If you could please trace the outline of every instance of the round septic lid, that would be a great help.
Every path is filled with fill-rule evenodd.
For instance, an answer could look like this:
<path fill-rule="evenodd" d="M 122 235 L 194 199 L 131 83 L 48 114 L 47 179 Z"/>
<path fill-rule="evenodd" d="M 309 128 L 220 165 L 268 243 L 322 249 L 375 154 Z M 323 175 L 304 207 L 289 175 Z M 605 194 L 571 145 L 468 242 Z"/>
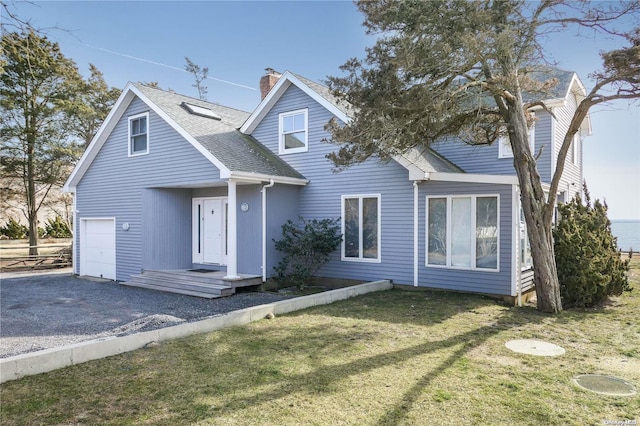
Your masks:
<path fill-rule="evenodd" d="M 636 394 L 636 390 L 634 385 L 618 377 L 595 374 L 587 374 L 576 376 L 573 380 L 580 387 L 599 394 L 615 396 L 632 396 Z"/>
<path fill-rule="evenodd" d="M 519 340 L 511 340 L 505 343 L 505 346 L 509 349 L 515 352 L 532 355 L 541 356 L 557 356 L 565 354 L 565 349 L 557 345 L 551 343 L 538 340 L 528 339 L 521 339 Z"/>

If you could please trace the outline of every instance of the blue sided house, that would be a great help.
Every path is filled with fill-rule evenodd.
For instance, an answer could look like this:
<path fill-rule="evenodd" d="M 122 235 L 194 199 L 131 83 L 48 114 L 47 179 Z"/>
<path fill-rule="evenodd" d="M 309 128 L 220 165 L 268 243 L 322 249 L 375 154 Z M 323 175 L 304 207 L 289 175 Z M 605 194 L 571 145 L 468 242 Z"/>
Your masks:
<path fill-rule="evenodd" d="M 365 281 L 387 279 L 398 284 L 514 297 L 533 288 L 531 262 L 510 145 L 506 140 L 487 146 L 470 146 L 450 139 L 424 149 L 414 149 L 385 163 L 372 159 L 336 174 L 326 155 L 338 147 L 322 141 L 329 136 L 323 127 L 332 118 L 349 123 L 350 107 L 335 99 L 326 87 L 290 72 L 280 74 L 268 68 L 260 83 L 263 99 L 252 114 L 135 83 L 128 84 L 66 183 L 64 189 L 74 194 L 74 272 L 79 275 L 101 277 L 141 286 L 200 295 L 215 287 L 218 296 L 233 293 L 234 283 L 254 284 L 267 279 L 280 259 L 272 241 L 281 237 L 281 225 L 290 219 L 341 218 L 344 243 L 320 272 L 322 277 Z M 575 73 L 558 71 L 557 98 L 546 100 L 555 117 L 540 108 L 531 132 L 531 146 L 538 155 L 538 168 L 544 182 L 550 182 L 559 148 L 570 119 L 585 90 Z M 566 202 L 582 189 L 582 139 L 591 133 L 588 118 L 572 144 L 558 199 Z"/>

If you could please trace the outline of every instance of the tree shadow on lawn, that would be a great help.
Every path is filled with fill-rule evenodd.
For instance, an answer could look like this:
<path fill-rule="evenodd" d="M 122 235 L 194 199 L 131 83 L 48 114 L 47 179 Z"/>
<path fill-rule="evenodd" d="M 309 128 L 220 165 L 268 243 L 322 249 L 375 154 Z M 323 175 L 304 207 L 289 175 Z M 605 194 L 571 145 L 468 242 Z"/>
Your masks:
<path fill-rule="evenodd" d="M 302 339 L 299 330 L 285 330 L 275 337 L 270 329 L 244 330 L 250 336 L 232 342 L 227 354 L 218 354 L 215 358 L 231 356 L 237 359 L 248 376 L 226 388 L 216 388 L 224 403 L 216 408 L 217 414 L 226 414 L 252 405 L 271 404 L 293 393 L 314 395 L 333 392 L 343 382 L 352 377 L 366 374 L 380 368 L 404 364 L 414 358 L 461 346 L 438 364 L 431 366 L 428 373 L 416 380 L 377 422 L 382 425 L 395 424 L 404 420 L 414 405 L 436 378 L 444 374 L 459 360 L 492 337 L 506 330 L 519 327 L 528 321 L 512 309 L 497 306 L 501 312 L 482 325 L 481 309 L 496 307 L 496 300 L 460 294 L 402 292 L 393 291 L 372 294 L 326 306 L 313 308 L 287 315 L 291 318 L 299 318 L 302 324 L 306 318 L 317 316 L 327 319 L 327 324 L 304 328 Z M 378 322 L 382 321 L 397 325 L 434 326 L 462 313 L 478 317 L 478 322 L 468 324 L 467 329 L 444 338 L 436 337 L 398 350 L 387 350 L 365 358 L 357 357 L 350 361 L 338 364 L 325 363 L 332 355 L 356 350 L 358 344 L 376 344 L 376 332 L 360 332 L 356 326 L 352 329 L 340 329 L 341 324 L 353 319 Z M 314 347 L 318 348 L 305 360 L 309 371 L 295 374 L 283 374 L 278 354 L 287 353 L 291 354 L 304 353 Z M 208 359 L 207 353 L 195 353 L 192 358 L 185 361 L 181 368 L 192 368 L 203 364 L 212 366 L 211 370 L 195 372 L 215 386 L 216 359 Z M 270 385 L 266 390 L 251 391 L 265 381 Z M 226 336 L 221 336 L 215 340 L 224 341 Z M 181 414 L 174 413 L 177 421 Z M 209 411 L 202 419 L 212 415 Z M 398 306 L 390 309 L 390 303 Z M 379 310 L 378 305 L 388 307 Z M 197 405 L 195 397 L 191 403 Z M 276 322 L 273 327 L 281 327 Z"/>

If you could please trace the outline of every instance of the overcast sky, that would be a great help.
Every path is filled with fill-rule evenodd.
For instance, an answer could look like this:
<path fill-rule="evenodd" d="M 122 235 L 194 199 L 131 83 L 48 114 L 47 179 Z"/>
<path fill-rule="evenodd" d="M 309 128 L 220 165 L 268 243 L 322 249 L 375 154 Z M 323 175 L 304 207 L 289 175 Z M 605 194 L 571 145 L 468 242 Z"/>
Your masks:
<path fill-rule="evenodd" d="M 282 71 L 289 70 L 321 83 L 329 75 L 340 75 L 339 66 L 352 57 L 363 57 L 365 47 L 373 44 L 373 38 L 366 36 L 362 23 L 363 17 L 350 1 L 234 2 L 203 1 L 199 2 L 72 2 L 36 1 L 15 5 L 21 18 L 31 19 L 33 26 L 46 29 L 51 39 L 59 43 L 63 54 L 73 59 L 84 74 L 88 74 L 88 64 L 93 63 L 103 72 L 108 85 L 122 88 L 129 81 L 157 81 L 162 88 L 197 97 L 192 76 L 184 71 L 185 55 L 200 66 L 209 68 L 208 100 L 251 112 L 259 102 L 258 81 L 267 66 Z M 584 154 L 585 176 L 593 198 L 607 199 L 611 219 L 640 219 L 640 103 L 618 102 L 612 106 L 598 108 L 592 112 L 593 135 L 585 139 Z M 578 72 L 588 90 L 592 85 L 587 75 L 600 66 L 598 52 L 622 46 L 624 42 L 584 32 L 580 38 L 573 31 L 555 36 L 548 44 L 549 51 L 561 68 Z"/>

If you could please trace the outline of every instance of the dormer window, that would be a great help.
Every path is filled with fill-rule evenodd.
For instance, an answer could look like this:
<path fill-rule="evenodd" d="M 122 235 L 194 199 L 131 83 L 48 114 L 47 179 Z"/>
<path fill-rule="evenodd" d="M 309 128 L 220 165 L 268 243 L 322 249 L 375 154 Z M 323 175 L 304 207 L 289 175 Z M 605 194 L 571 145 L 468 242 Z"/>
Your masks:
<path fill-rule="evenodd" d="M 134 156 L 147 154 L 149 152 L 148 133 L 148 113 L 144 113 L 129 117 L 129 156 Z"/>
<path fill-rule="evenodd" d="M 308 109 L 304 109 L 279 114 L 279 133 L 280 137 L 279 146 L 279 153 L 284 154 L 302 152 L 308 151 Z"/>
<path fill-rule="evenodd" d="M 499 158 L 513 158 L 513 153 L 509 138 L 508 136 L 503 136 L 498 139 L 499 151 Z M 532 153 L 535 157 L 535 122 L 529 129 L 528 133 L 529 145 Z"/>

